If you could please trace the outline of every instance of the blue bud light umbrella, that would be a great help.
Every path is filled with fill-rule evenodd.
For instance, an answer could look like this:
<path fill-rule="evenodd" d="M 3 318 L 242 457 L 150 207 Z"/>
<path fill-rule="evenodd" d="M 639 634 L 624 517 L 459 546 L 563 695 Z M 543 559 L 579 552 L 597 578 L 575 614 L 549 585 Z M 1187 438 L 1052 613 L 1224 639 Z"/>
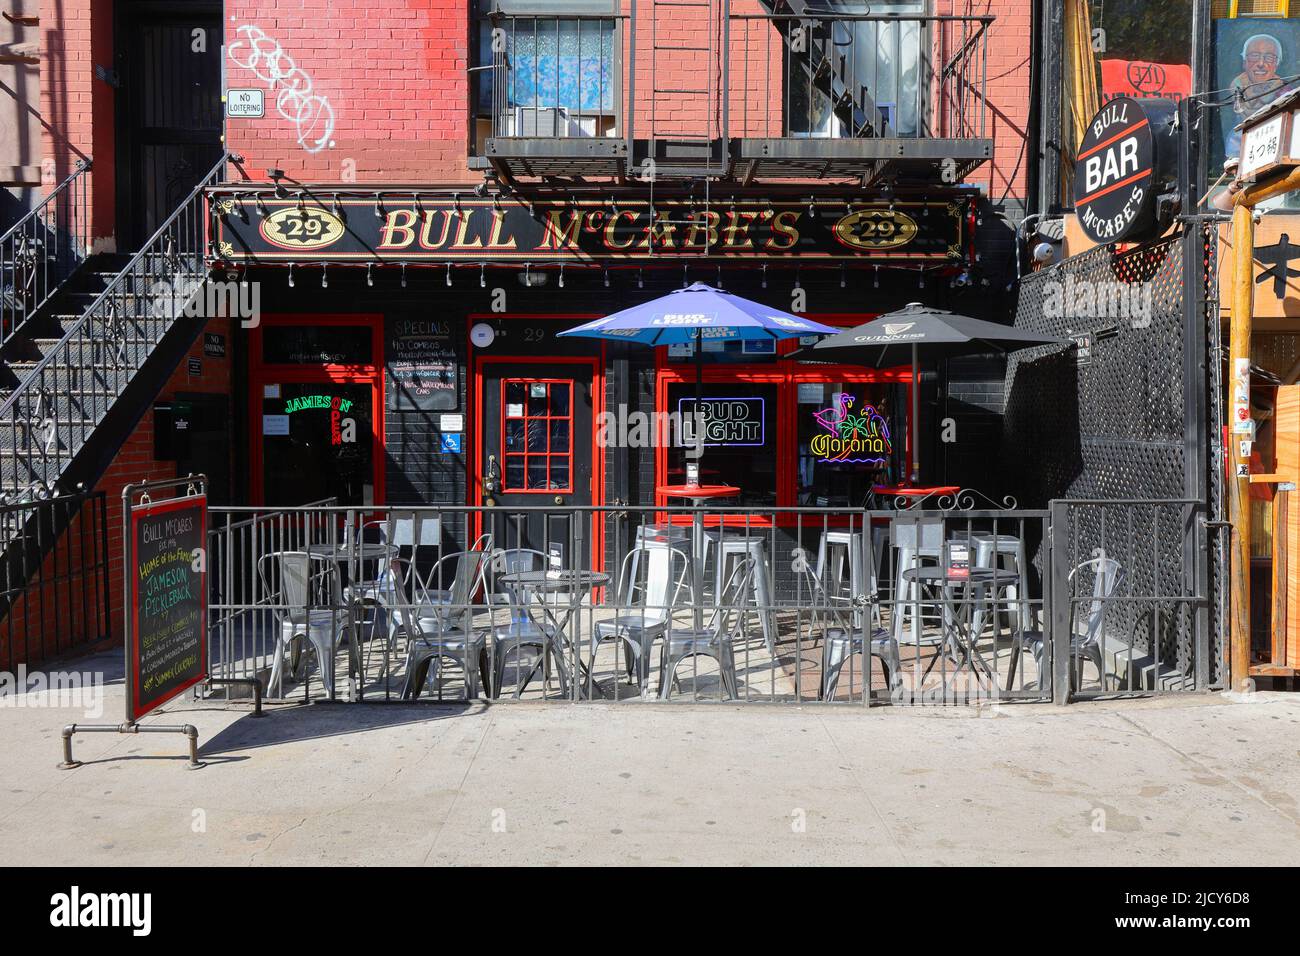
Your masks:
<path fill-rule="evenodd" d="M 693 343 L 696 371 L 696 409 L 701 401 L 703 372 L 702 341 L 780 339 L 801 336 L 834 334 L 839 330 L 700 283 L 696 283 L 661 297 L 559 333 L 563 336 L 593 337 L 652 346 Z"/>
<path fill-rule="evenodd" d="M 697 415 L 701 404 L 703 372 L 702 341 L 781 339 L 800 336 L 833 334 L 839 330 L 726 292 L 702 283 L 696 283 L 661 297 L 559 333 L 563 336 L 593 337 L 626 342 L 635 342 L 650 346 L 693 343 L 696 373 L 695 406 Z M 701 513 L 697 507 L 693 520 L 692 588 L 695 595 L 701 594 L 703 554 L 703 530 Z M 702 605 L 697 599 L 694 610 L 696 630 L 702 627 Z M 697 429 L 699 447 L 703 446 L 703 435 Z"/>

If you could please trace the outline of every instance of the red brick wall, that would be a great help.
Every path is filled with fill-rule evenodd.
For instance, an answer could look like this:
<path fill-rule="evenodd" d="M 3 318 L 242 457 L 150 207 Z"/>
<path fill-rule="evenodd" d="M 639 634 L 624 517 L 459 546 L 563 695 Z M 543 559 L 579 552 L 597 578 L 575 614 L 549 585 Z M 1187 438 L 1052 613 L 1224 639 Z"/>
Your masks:
<path fill-rule="evenodd" d="M 154 459 L 154 427 L 152 405 L 125 441 L 94 490 L 106 493 L 111 630 L 116 643 L 123 639 L 122 605 L 123 578 L 121 525 L 122 521 L 121 492 L 127 484 L 178 477 L 176 463 Z M 0 662 L 10 659 L 16 667 L 23 655 L 23 628 L 40 627 L 46 648 L 66 649 L 91 637 L 83 633 L 79 590 L 69 614 L 67 585 L 47 584 L 43 587 L 33 586 L 5 620 L 0 621 Z M 204 357 L 201 334 L 154 401 L 167 402 L 179 392 L 231 394 L 231 361 L 229 348 L 225 358 Z M 54 578 L 55 561 L 63 562 L 67 555 L 81 553 L 82 546 L 75 529 L 62 537 L 57 554 L 46 558 L 43 567 L 44 577 L 32 575 L 32 583 Z M 225 335 L 230 342 L 230 319 L 211 319 L 205 329 Z M 188 358 L 201 359 L 202 375 L 188 374 Z M 43 643 L 34 633 L 29 642 L 35 648 Z M 38 658 L 26 661 L 34 665 Z"/>
<path fill-rule="evenodd" d="M 936 5 L 936 13 L 991 14 L 997 18 L 991 29 L 988 48 L 987 81 L 984 97 L 988 107 L 994 142 L 994 160 L 977 169 L 967 182 L 984 185 L 995 203 L 1007 198 L 1023 200 L 1026 196 L 1027 170 L 1034 157 L 1028 140 L 1031 99 L 1031 4 L 1022 0 L 982 0 L 967 2 L 950 0 Z"/>
<path fill-rule="evenodd" d="M 288 75 L 275 89 L 311 90 L 306 96 L 284 98 L 282 104 L 268 91 L 265 118 L 228 121 L 229 147 L 245 156 L 247 175 L 260 181 L 268 168 L 281 168 L 289 177 L 311 182 L 475 182 L 466 165 L 468 126 L 468 0 L 231 0 L 226 4 L 227 86 L 268 88 L 267 78 Z M 297 124 L 285 116 L 304 118 Z"/>
<path fill-rule="evenodd" d="M 301 125 L 283 117 L 269 91 L 266 118 L 228 121 L 230 147 L 245 156 L 248 176 L 263 181 L 269 168 L 282 168 L 290 177 L 308 182 L 413 183 L 478 182 L 468 169 L 470 0 L 403 0 L 394 4 L 368 0 L 234 0 L 226 6 L 227 82 L 231 87 L 269 87 L 267 76 L 290 73 L 295 90 L 310 87 L 310 96 L 285 101 L 286 112 L 305 116 Z M 987 103 L 995 160 L 970 178 L 986 186 L 995 199 L 1024 195 L 1029 92 L 1030 8 L 1023 0 L 938 0 L 934 13 L 993 14 L 998 18 L 989 40 Z M 769 25 L 735 20 L 731 24 L 729 135 L 779 135 L 782 49 Z M 659 133 L 701 134 L 705 127 L 706 97 L 661 93 L 655 108 Z M 639 5 L 635 133 L 642 139 L 650 130 L 650 4 Z M 679 5 L 660 7 L 656 28 L 660 44 L 699 45 L 705 9 Z M 704 53 L 660 54 L 660 73 L 652 82 L 662 88 L 705 87 L 708 71 Z M 761 12 L 759 0 L 733 0 L 733 14 Z M 629 30 L 624 31 L 623 63 L 628 63 Z"/>
<path fill-rule="evenodd" d="M 64 0 L 40 4 L 41 70 L 39 108 L 42 130 L 42 179 L 46 188 L 58 184 L 72 171 L 78 158 L 94 158 L 91 179 L 90 238 L 101 245 L 114 234 L 115 178 L 114 90 L 107 82 L 95 78 L 95 64 L 113 69 L 113 6 L 111 0 Z"/>

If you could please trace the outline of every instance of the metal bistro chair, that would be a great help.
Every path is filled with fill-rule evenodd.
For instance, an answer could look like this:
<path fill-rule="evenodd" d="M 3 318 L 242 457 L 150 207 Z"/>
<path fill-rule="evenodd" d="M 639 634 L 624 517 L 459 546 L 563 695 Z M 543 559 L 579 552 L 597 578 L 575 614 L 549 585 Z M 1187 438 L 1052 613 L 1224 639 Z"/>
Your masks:
<path fill-rule="evenodd" d="M 935 652 L 922 676 L 928 675 L 951 640 L 946 622 L 941 622 L 937 628 L 925 628 L 926 608 L 942 608 L 943 602 L 923 601 L 921 587 L 908 577 L 908 571 L 926 566 L 942 567 L 944 548 L 944 522 L 942 518 L 925 518 L 907 515 L 891 519 L 890 533 L 895 581 L 893 589 L 890 627 L 895 644 L 900 648 L 911 646 L 915 660 L 919 661 L 922 648 L 932 648 Z M 910 625 L 908 638 L 904 638 L 904 620 Z M 928 615 L 934 623 L 934 613 Z"/>
<path fill-rule="evenodd" d="M 617 609 L 614 617 L 596 621 L 591 633 L 589 653 L 593 668 L 599 644 L 609 641 L 622 643 L 627 674 L 630 680 L 635 671 L 643 693 L 647 693 L 651 653 L 654 641 L 663 637 L 683 588 L 690 589 L 687 581 L 690 565 L 688 554 L 680 549 L 660 547 L 650 550 L 645 563 L 646 573 L 644 585 L 640 586 L 633 575 L 640 566 L 637 550 L 629 551 L 623 561 L 615 591 Z M 638 607 L 631 604 L 636 593 L 642 597 L 642 604 Z M 679 566 L 679 570 L 674 581 L 674 569 Z"/>
<path fill-rule="evenodd" d="M 659 673 L 659 698 L 668 700 L 677 681 L 676 673 L 680 663 L 689 657 L 705 656 L 714 658 L 718 663 L 722 684 L 730 700 L 739 698 L 733 643 L 741 636 L 744 629 L 748 602 L 751 598 L 752 580 L 758 564 L 752 556 L 746 555 L 737 560 L 725 585 L 720 594 L 710 622 L 703 630 L 670 628 L 665 633 Z"/>
<path fill-rule="evenodd" d="M 827 621 L 823 635 L 821 669 L 818 700 L 833 699 L 844 663 L 855 655 L 863 653 L 865 643 L 864 632 L 865 620 L 861 625 L 855 622 L 853 613 L 855 606 L 854 599 L 828 594 L 819 577 L 808 565 L 806 553 L 797 548 L 794 555 L 793 570 L 802 574 L 812 599 L 813 614 L 809 629 L 817 629 L 819 616 L 825 614 Z M 890 631 L 882 627 L 872 629 L 870 653 L 881 660 L 887 684 L 891 692 L 902 683 L 898 646 Z M 874 589 L 871 593 L 871 604 L 876 603 Z"/>
<path fill-rule="evenodd" d="M 1102 689 L 1107 689 L 1107 679 L 1101 645 L 1101 631 L 1107 607 L 1123 579 L 1123 572 L 1119 562 L 1099 552 L 1097 557 L 1081 563 L 1070 572 L 1067 580 L 1071 582 L 1080 571 L 1090 571 L 1094 574 L 1092 598 L 1082 630 L 1077 626 L 1080 603 L 1072 600 L 1070 655 L 1071 659 L 1070 678 L 1073 691 L 1081 681 L 1083 661 L 1090 661 L 1097 670 Z M 1034 689 L 1042 687 L 1042 671 L 1045 654 L 1045 636 L 1041 630 L 1024 630 L 1017 633 L 1013 648 L 1007 683 L 1007 688 L 1013 688 L 1015 675 L 1020 656 L 1027 651 L 1033 654 L 1040 675 Z"/>
<path fill-rule="evenodd" d="M 543 672 L 544 684 L 549 680 L 548 655 L 553 654 L 562 662 L 564 649 L 558 645 L 558 637 L 553 628 L 536 622 L 528 612 L 528 596 L 520 589 L 507 586 L 505 591 L 498 590 L 497 576 L 519 572 L 546 571 L 550 564 L 550 556 L 540 550 L 517 547 L 494 551 L 488 572 L 489 582 L 486 588 L 490 607 L 494 608 L 503 604 L 509 608 L 509 622 L 504 626 L 492 625 L 492 654 L 493 694 L 498 697 L 504 684 L 507 661 L 513 651 L 515 659 L 515 698 L 520 697 L 540 668 Z M 538 659 L 520 681 L 520 652 L 525 649 L 536 650 Z M 567 693 L 567 684 L 563 672 L 561 676 Z"/>
<path fill-rule="evenodd" d="M 777 631 L 769 582 L 769 570 L 765 540 L 761 534 L 751 534 L 752 529 L 720 527 L 706 532 L 705 536 L 715 553 L 714 576 L 714 595 L 723 594 L 724 581 L 730 573 L 734 561 L 749 560 L 755 566 L 750 578 L 753 601 L 752 607 L 757 615 L 768 654 L 775 659 Z M 706 544 L 706 554 L 710 547 Z"/>
<path fill-rule="evenodd" d="M 441 527 L 438 519 L 419 516 L 399 517 L 394 525 L 390 542 L 400 550 L 404 546 L 411 548 L 411 562 L 417 561 L 419 547 L 438 547 L 441 543 Z M 424 603 L 431 606 L 452 604 L 452 593 L 450 589 L 443 589 L 432 586 L 441 583 L 447 565 L 472 560 L 474 551 L 490 549 L 491 535 L 483 535 L 472 544 L 468 551 L 447 553 L 436 560 L 420 581 L 426 586 L 422 594 Z M 403 602 L 398 587 L 400 580 L 391 569 L 391 562 L 381 578 L 375 594 L 382 608 L 389 649 L 395 648 L 396 633 L 401 629 L 400 609 Z M 485 585 L 485 572 L 481 567 L 475 588 L 470 597 L 474 599 Z M 404 573 L 411 574 L 409 567 Z"/>
<path fill-rule="evenodd" d="M 430 676 L 437 678 L 439 660 L 450 659 L 461 663 L 464 668 L 467 700 L 477 698 L 479 691 L 479 677 L 490 687 L 486 654 L 486 629 L 475 632 L 473 625 L 473 599 L 487 554 L 484 550 L 472 550 L 459 555 L 452 555 L 435 564 L 426 578 L 421 579 L 414 562 L 396 558 L 392 562 L 405 600 L 399 607 L 407 642 L 405 680 L 401 695 L 402 699 L 415 699 Z M 446 602 L 429 599 L 429 583 L 439 565 L 452 558 L 457 559 L 456 573 Z"/>
<path fill-rule="evenodd" d="M 330 562 L 313 562 L 306 551 L 285 551 L 263 555 L 258 562 L 259 576 L 270 604 L 285 606 L 275 611 L 278 627 L 278 637 L 273 667 L 268 686 L 268 695 L 279 696 L 282 691 L 286 652 L 293 652 L 295 658 L 299 643 L 304 636 L 315 651 L 322 680 L 330 700 L 335 699 L 335 658 L 339 644 L 348 636 L 350 675 L 360 671 L 357 641 L 351 637 L 354 619 L 350 603 L 343 596 L 337 566 Z M 312 601 L 313 593 L 324 592 L 324 601 Z M 319 569 L 315 575 L 310 572 L 314 564 Z"/>

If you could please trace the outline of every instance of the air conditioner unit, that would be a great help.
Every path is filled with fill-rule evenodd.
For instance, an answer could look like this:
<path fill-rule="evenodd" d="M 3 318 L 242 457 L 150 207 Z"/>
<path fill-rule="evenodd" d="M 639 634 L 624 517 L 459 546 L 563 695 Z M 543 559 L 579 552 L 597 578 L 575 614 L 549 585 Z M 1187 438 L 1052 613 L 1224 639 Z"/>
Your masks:
<path fill-rule="evenodd" d="M 596 129 L 596 116 L 572 118 L 567 109 L 560 107 L 532 107 L 516 106 L 503 117 L 504 135 L 512 137 L 561 138 L 594 136 Z"/>

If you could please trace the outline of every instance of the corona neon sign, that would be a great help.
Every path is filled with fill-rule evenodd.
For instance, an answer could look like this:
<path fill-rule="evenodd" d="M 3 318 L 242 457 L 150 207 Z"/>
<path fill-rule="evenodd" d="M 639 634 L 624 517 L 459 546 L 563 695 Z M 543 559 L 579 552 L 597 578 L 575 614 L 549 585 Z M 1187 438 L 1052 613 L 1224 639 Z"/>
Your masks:
<path fill-rule="evenodd" d="M 846 393 L 837 393 L 834 406 L 814 413 L 814 418 L 825 431 L 812 436 L 809 450 L 823 463 L 885 463 L 893 451 L 887 423 L 874 407 L 864 403 L 856 414 L 853 410 L 856 398 Z"/>

